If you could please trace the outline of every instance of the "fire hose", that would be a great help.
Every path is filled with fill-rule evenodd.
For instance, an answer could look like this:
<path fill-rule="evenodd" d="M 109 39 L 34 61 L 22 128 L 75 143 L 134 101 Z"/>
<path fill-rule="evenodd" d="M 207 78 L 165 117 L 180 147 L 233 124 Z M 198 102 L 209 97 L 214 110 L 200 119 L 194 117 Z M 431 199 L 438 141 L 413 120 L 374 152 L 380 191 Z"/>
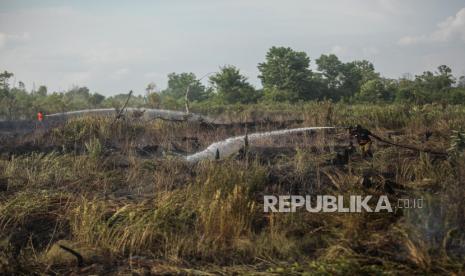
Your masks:
<path fill-rule="evenodd" d="M 396 143 L 393 142 L 385 139 L 373 133 L 366 129 L 365 129 L 358 125 L 359 126 L 353 127 L 352 126 L 345 128 L 348 129 L 352 136 L 355 132 L 355 135 L 360 134 L 360 132 L 364 131 L 367 133 L 366 134 L 383 143 L 398 147 L 407 149 L 419 152 L 423 152 L 431 154 L 447 156 L 450 155 L 447 153 L 428 149 L 424 149 L 409 145 L 402 144 Z"/>

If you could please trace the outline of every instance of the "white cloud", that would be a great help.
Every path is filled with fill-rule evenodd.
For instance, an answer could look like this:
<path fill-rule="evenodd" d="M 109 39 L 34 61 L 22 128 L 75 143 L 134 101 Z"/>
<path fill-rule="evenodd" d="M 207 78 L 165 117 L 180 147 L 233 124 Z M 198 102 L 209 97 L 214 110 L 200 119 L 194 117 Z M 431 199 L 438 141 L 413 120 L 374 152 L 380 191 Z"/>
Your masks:
<path fill-rule="evenodd" d="M 77 0 L 64 6 L 54 7 L 47 0 L 41 4 L 21 5 L 16 8 L 0 8 L 0 68 L 14 72 L 16 76 L 30 87 L 33 82 L 46 84 L 50 91 L 64 89 L 74 84 L 87 86 L 91 89 L 107 95 L 131 90 L 143 92 L 148 82 L 152 81 L 165 88 L 168 72 L 193 72 L 199 77 L 225 64 L 234 64 L 249 77 L 251 82 L 259 86 L 257 63 L 263 62 L 267 50 L 272 46 L 287 46 L 307 52 L 312 60 L 322 53 L 333 52 L 345 61 L 364 58 L 376 62 L 377 69 L 392 76 L 405 71 L 420 72 L 425 69 L 421 59 L 424 52 L 437 52 L 436 45 L 423 43 L 419 51 L 391 46 L 397 39 L 407 34 L 419 35 L 402 38 L 403 44 L 410 44 L 425 40 L 456 40 L 444 43 L 436 59 L 442 64 L 456 65 L 457 70 L 463 70 L 465 62 L 461 49 L 460 28 L 463 17 L 461 12 L 447 20 L 437 20 L 432 18 L 445 19 L 463 7 L 463 0 L 453 0 L 457 4 L 442 5 L 434 0 L 318 0 L 312 1 L 296 0 L 290 5 L 278 0 L 246 0 L 228 1 L 206 0 L 201 3 L 185 0 L 181 1 L 152 1 L 139 5 L 116 4 L 112 5 L 88 5 Z M 423 26 L 433 26 L 430 31 L 424 31 Z M 434 24 L 443 21 L 436 29 Z"/>
<path fill-rule="evenodd" d="M 431 35 L 432 39 L 436 41 L 448 41 L 457 38 L 465 42 L 465 8 L 463 8 L 454 16 L 449 17 L 443 22 L 438 25 L 439 29 Z"/>
<path fill-rule="evenodd" d="M 429 34 L 416 36 L 405 36 L 401 38 L 398 42 L 399 45 L 411 45 L 419 43 L 425 43 L 448 42 L 457 40 L 465 42 L 465 8 L 462 8 L 456 15 L 448 17 L 446 20 L 438 24 L 436 30 Z"/>

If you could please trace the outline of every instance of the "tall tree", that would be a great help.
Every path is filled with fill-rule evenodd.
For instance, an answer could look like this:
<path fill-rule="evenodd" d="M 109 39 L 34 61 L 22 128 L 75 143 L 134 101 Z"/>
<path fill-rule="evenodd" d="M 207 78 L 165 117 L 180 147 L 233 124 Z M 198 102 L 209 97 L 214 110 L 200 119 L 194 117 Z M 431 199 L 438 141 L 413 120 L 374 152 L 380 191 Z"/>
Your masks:
<path fill-rule="evenodd" d="M 316 61 L 318 66 L 317 68 L 323 75 L 327 90 L 327 94 L 332 98 L 336 100 L 345 97 L 351 97 L 360 91 L 361 86 L 371 80 L 375 80 L 379 79 L 379 74 L 375 70 L 373 64 L 366 60 L 354 61 L 346 63 L 341 62 L 336 55 L 331 54 L 329 55 L 321 55 Z"/>
<path fill-rule="evenodd" d="M 450 91 L 455 80 L 452 74 L 452 70 L 447 66 L 441 65 L 435 73 L 430 71 L 426 71 L 421 75 L 416 75 L 413 83 L 413 87 L 415 99 L 415 102 L 419 104 L 428 103 L 435 101 L 444 101 L 446 94 Z"/>
<path fill-rule="evenodd" d="M 48 91 L 47 92 L 47 87 L 45 85 L 41 85 L 37 91 L 36 94 L 39 96 L 44 97 L 46 96 Z"/>
<path fill-rule="evenodd" d="M 155 83 L 153 82 L 151 82 L 147 85 L 146 89 L 145 89 L 147 94 L 153 93 L 156 92 L 157 87 Z"/>
<path fill-rule="evenodd" d="M 5 71 L 2 73 L 0 73 L 0 109 L 1 115 L 5 116 L 9 119 L 11 119 L 13 115 L 13 109 L 15 102 L 15 98 L 13 94 L 10 90 L 9 81 L 12 76 L 13 78 L 13 73 L 12 73 Z"/>
<path fill-rule="evenodd" d="M 458 82 L 457 81 L 457 86 L 461 88 L 465 88 L 465 76 L 460 76 Z"/>
<path fill-rule="evenodd" d="M 26 91 L 26 88 L 24 82 L 20 81 L 18 83 L 18 88 L 21 90 Z"/>
<path fill-rule="evenodd" d="M 327 87 L 331 89 L 340 87 L 342 83 L 343 71 L 343 64 L 335 54 L 326 55 L 322 54 L 316 61 L 317 66 L 317 70 L 321 72 L 323 76 L 327 83 Z"/>
<path fill-rule="evenodd" d="M 175 99 L 184 101 L 184 98 L 187 90 L 189 87 L 189 93 L 188 97 L 190 101 L 200 101 L 204 100 L 209 97 L 205 87 L 196 77 L 194 73 L 183 73 L 179 74 L 175 73 L 170 73 L 168 76 L 168 85 L 167 89 L 162 92 L 163 95 L 171 97 Z"/>
<path fill-rule="evenodd" d="M 438 88 L 441 89 L 448 89 L 455 83 L 455 79 L 453 75 L 452 76 L 452 72 L 451 68 L 445 65 L 441 65 L 438 67 L 437 80 L 436 78 Z"/>
<path fill-rule="evenodd" d="M 0 73 L 0 89 L 7 90 L 9 89 L 9 79 L 14 76 L 14 74 L 10 72 L 5 71 L 2 73 Z"/>
<path fill-rule="evenodd" d="M 228 103 L 251 103 L 256 102 L 260 95 L 254 88 L 247 80 L 247 78 L 240 73 L 240 70 L 233 66 L 230 65 L 228 66 L 221 67 L 219 72 L 214 75 L 210 77 L 210 81 L 216 90 L 217 94 L 223 102 Z"/>
<path fill-rule="evenodd" d="M 90 92 L 88 88 L 87 87 L 83 87 L 75 86 L 65 93 L 65 100 L 68 104 L 68 107 L 75 110 L 88 108 L 90 107 L 89 100 L 90 96 Z"/>
<path fill-rule="evenodd" d="M 93 109 L 101 105 L 105 98 L 106 97 L 98 93 L 93 93 L 89 98 L 89 103 Z"/>
<path fill-rule="evenodd" d="M 317 95 L 312 94 L 311 83 L 311 71 L 309 68 L 310 60 L 305 52 L 299 52 L 287 47 L 273 47 L 267 52 L 265 62 L 259 63 L 258 68 L 260 72 L 259 78 L 260 78 L 266 93 L 272 93 L 279 94 L 282 90 L 288 101 L 296 101 L 302 99 L 308 99 L 315 98 Z"/>
<path fill-rule="evenodd" d="M 161 103 L 161 98 L 159 94 L 157 92 L 157 87 L 155 83 L 153 82 L 151 82 L 147 85 L 146 90 L 146 99 L 147 105 L 151 108 L 159 108 L 159 107 Z"/>
<path fill-rule="evenodd" d="M 377 102 L 384 102 L 391 101 L 393 98 L 397 88 L 396 84 L 394 81 L 386 79 L 376 78 L 378 79 L 373 79 L 369 80 L 362 85 L 359 92 L 356 95 L 356 99 L 361 101 L 374 103 Z"/>
<path fill-rule="evenodd" d="M 375 71 L 374 65 L 370 62 L 366 60 L 356 60 L 349 63 L 353 65 L 353 69 L 355 70 L 357 75 L 358 75 L 359 81 L 358 85 L 360 86 L 367 82 L 371 80 L 376 80 L 380 78 L 380 74 Z"/>

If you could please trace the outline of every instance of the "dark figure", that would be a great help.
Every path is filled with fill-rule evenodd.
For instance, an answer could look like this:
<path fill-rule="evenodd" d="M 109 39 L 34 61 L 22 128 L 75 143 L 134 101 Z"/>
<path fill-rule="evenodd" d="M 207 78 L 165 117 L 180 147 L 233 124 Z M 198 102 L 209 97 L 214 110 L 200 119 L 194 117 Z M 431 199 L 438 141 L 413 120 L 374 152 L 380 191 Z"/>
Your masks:
<path fill-rule="evenodd" d="M 371 148 L 372 142 L 371 138 L 369 137 L 373 134 L 368 130 L 363 128 L 359 125 L 354 126 L 356 127 L 350 127 L 349 130 L 350 135 L 356 138 L 357 142 L 361 149 L 363 159 L 367 156 L 372 157 L 373 155 Z"/>

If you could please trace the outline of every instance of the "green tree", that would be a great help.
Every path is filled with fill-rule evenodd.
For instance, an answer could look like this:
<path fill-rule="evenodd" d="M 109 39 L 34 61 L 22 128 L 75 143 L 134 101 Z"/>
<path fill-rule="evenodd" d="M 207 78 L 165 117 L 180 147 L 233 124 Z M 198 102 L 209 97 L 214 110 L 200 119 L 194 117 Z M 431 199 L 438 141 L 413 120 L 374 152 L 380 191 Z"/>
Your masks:
<path fill-rule="evenodd" d="M 465 104 L 465 89 L 461 88 L 453 88 L 455 89 L 451 89 L 451 90 L 448 97 L 448 102 L 452 104 Z"/>
<path fill-rule="evenodd" d="M 160 95 L 156 92 L 151 92 L 147 94 L 147 105 L 151 108 L 159 108 L 161 103 L 161 99 Z"/>
<path fill-rule="evenodd" d="M 26 92 L 28 91 L 18 88 L 14 88 L 10 90 L 10 91 L 12 99 L 11 104 L 12 104 L 10 118 L 14 118 L 17 119 L 21 118 L 23 119 L 30 118 L 34 114 L 34 110 L 31 109 L 32 103 L 32 99 L 31 95 Z"/>
<path fill-rule="evenodd" d="M 461 88 L 465 88 L 465 76 L 460 76 L 460 77 L 457 83 L 457 87 Z"/>
<path fill-rule="evenodd" d="M 359 80 L 358 86 L 359 85 L 360 86 L 367 82 L 371 80 L 375 80 L 380 78 L 380 74 L 375 71 L 374 65 L 370 62 L 366 60 L 358 60 L 348 63 L 351 64 L 356 73 Z"/>
<path fill-rule="evenodd" d="M 20 81 L 18 83 L 18 88 L 21 90 L 26 91 L 26 88 L 24 82 Z"/>
<path fill-rule="evenodd" d="M 343 63 L 339 60 L 337 56 L 333 54 L 328 55 L 322 55 L 317 60 L 316 58 L 317 70 L 321 72 L 328 88 L 332 89 L 340 87 L 342 85 L 343 71 Z"/>
<path fill-rule="evenodd" d="M 444 102 L 452 87 L 455 82 L 455 80 L 452 74 L 452 70 L 447 66 L 441 65 L 435 73 L 428 71 L 422 72 L 424 73 L 420 75 L 416 75 L 413 84 L 413 92 L 416 104 L 430 103 L 434 101 L 439 101 Z"/>
<path fill-rule="evenodd" d="M 43 101 L 39 100 L 38 102 L 34 103 L 35 107 L 35 109 L 44 111 L 47 113 L 55 113 L 64 112 L 68 110 L 67 102 L 66 102 L 65 98 L 64 93 L 60 93 L 54 92 L 46 97 L 46 100 Z"/>
<path fill-rule="evenodd" d="M 260 95 L 254 88 L 247 80 L 247 78 L 240 73 L 240 70 L 233 66 L 230 65 L 228 66 L 221 67 L 219 72 L 214 75 L 210 77 L 210 82 L 214 87 L 216 91 L 219 98 L 225 103 L 231 104 L 234 103 L 252 103 L 256 102 Z"/>
<path fill-rule="evenodd" d="M 69 108 L 73 110 L 74 110 L 90 108 L 91 107 L 89 101 L 90 96 L 90 92 L 88 88 L 87 87 L 83 87 L 75 86 L 65 93 L 64 98 L 65 102 L 67 102 L 68 109 Z"/>
<path fill-rule="evenodd" d="M 155 83 L 153 82 L 151 82 L 147 85 L 146 90 L 146 96 L 147 106 L 151 108 L 159 108 L 161 103 L 161 97 L 157 91 L 157 87 Z"/>
<path fill-rule="evenodd" d="M 375 72 L 373 64 L 365 60 L 355 61 L 349 62 L 344 64 L 342 70 L 343 79 L 342 84 L 340 88 L 340 97 L 350 97 L 354 95 L 359 92 L 362 85 L 371 80 L 379 79 L 379 75 Z"/>
<path fill-rule="evenodd" d="M 91 107 L 94 108 L 99 107 L 105 99 L 105 96 L 102 95 L 98 93 L 93 93 L 89 98 L 88 100 Z"/>
<path fill-rule="evenodd" d="M 180 74 L 172 73 L 168 75 L 168 85 L 167 89 L 162 92 L 162 96 L 169 96 L 173 98 L 177 101 L 184 103 L 184 99 L 187 89 L 189 88 L 188 100 L 192 101 L 202 101 L 208 98 L 208 94 L 205 88 L 201 83 L 196 77 L 194 73 L 182 73 Z"/>
<path fill-rule="evenodd" d="M 122 108 L 126 102 L 128 98 L 128 93 L 122 93 L 109 97 L 105 98 L 104 102 L 103 100 L 102 106 L 108 107 L 112 107 L 116 109 Z M 132 95 L 129 99 L 127 106 L 128 107 L 136 107 L 138 108 L 146 106 L 147 102 L 146 97 L 141 95 L 137 95 L 137 96 Z"/>
<path fill-rule="evenodd" d="M 13 94 L 11 93 L 9 85 L 9 81 L 11 77 L 15 74 L 5 71 L 2 73 L 0 73 L 0 111 L 1 116 L 5 116 L 9 119 L 12 119 L 13 114 L 13 110 L 15 102 L 15 98 Z"/>
<path fill-rule="evenodd" d="M 362 85 L 359 92 L 356 95 L 356 99 L 361 101 L 374 103 L 379 102 L 384 102 L 393 100 L 393 95 L 395 94 L 396 86 L 392 81 L 383 79 L 373 79 L 369 80 Z"/>
<path fill-rule="evenodd" d="M 366 60 L 354 61 L 346 63 L 341 62 L 336 55 L 332 54 L 328 55 L 321 55 L 316 61 L 318 71 L 320 71 L 323 77 L 321 82 L 326 89 L 324 96 L 337 100 L 346 97 L 350 97 L 359 92 L 362 85 L 371 80 L 379 79 L 379 74 L 375 72 L 373 64 Z"/>
<path fill-rule="evenodd" d="M 9 88 L 9 79 L 14 76 L 14 74 L 10 72 L 5 71 L 2 73 L 0 73 L 0 89 L 4 90 L 8 90 Z"/>
<path fill-rule="evenodd" d="M 287 47 L 273 47 L 267 52 L 265 62 L 259 63 L 258 68 L 260 72 L 259 77 L 262 83 L 267 98 L 273 97 L 278 98 L 283 98 L 283 96 L 289 101 L 303 100 L 317 98 L 316 91 L 312 90 L 311 83 L 312 85 L 311 76 L 312 72 L 309 68 L 310 60 L 305 52 L 299 52 Z"/>
<path fill-rule="evenodd" d="M 41 85 L 36 93 L 38 96 L 42 96 L 43 97 L 47 96 L 47 87 L 45 85 Z"/>
<path fill-rule="evenodd" d="M 146 89 L 145 89 L 147 94 L 153 93 L 156 92 L 157 87 L 155 83 L 153 82 L 151 82 L 147 85 Z"/>
<path fill-rule="evenodd" d="M 440 65 L 438 68 L 438 73 L 436 74 L 436 78 L 437 86 L 439 90 L 450 89 L 455 82 L 455 78 L 452 74 L 452 69 L 445 65 Z"/>

